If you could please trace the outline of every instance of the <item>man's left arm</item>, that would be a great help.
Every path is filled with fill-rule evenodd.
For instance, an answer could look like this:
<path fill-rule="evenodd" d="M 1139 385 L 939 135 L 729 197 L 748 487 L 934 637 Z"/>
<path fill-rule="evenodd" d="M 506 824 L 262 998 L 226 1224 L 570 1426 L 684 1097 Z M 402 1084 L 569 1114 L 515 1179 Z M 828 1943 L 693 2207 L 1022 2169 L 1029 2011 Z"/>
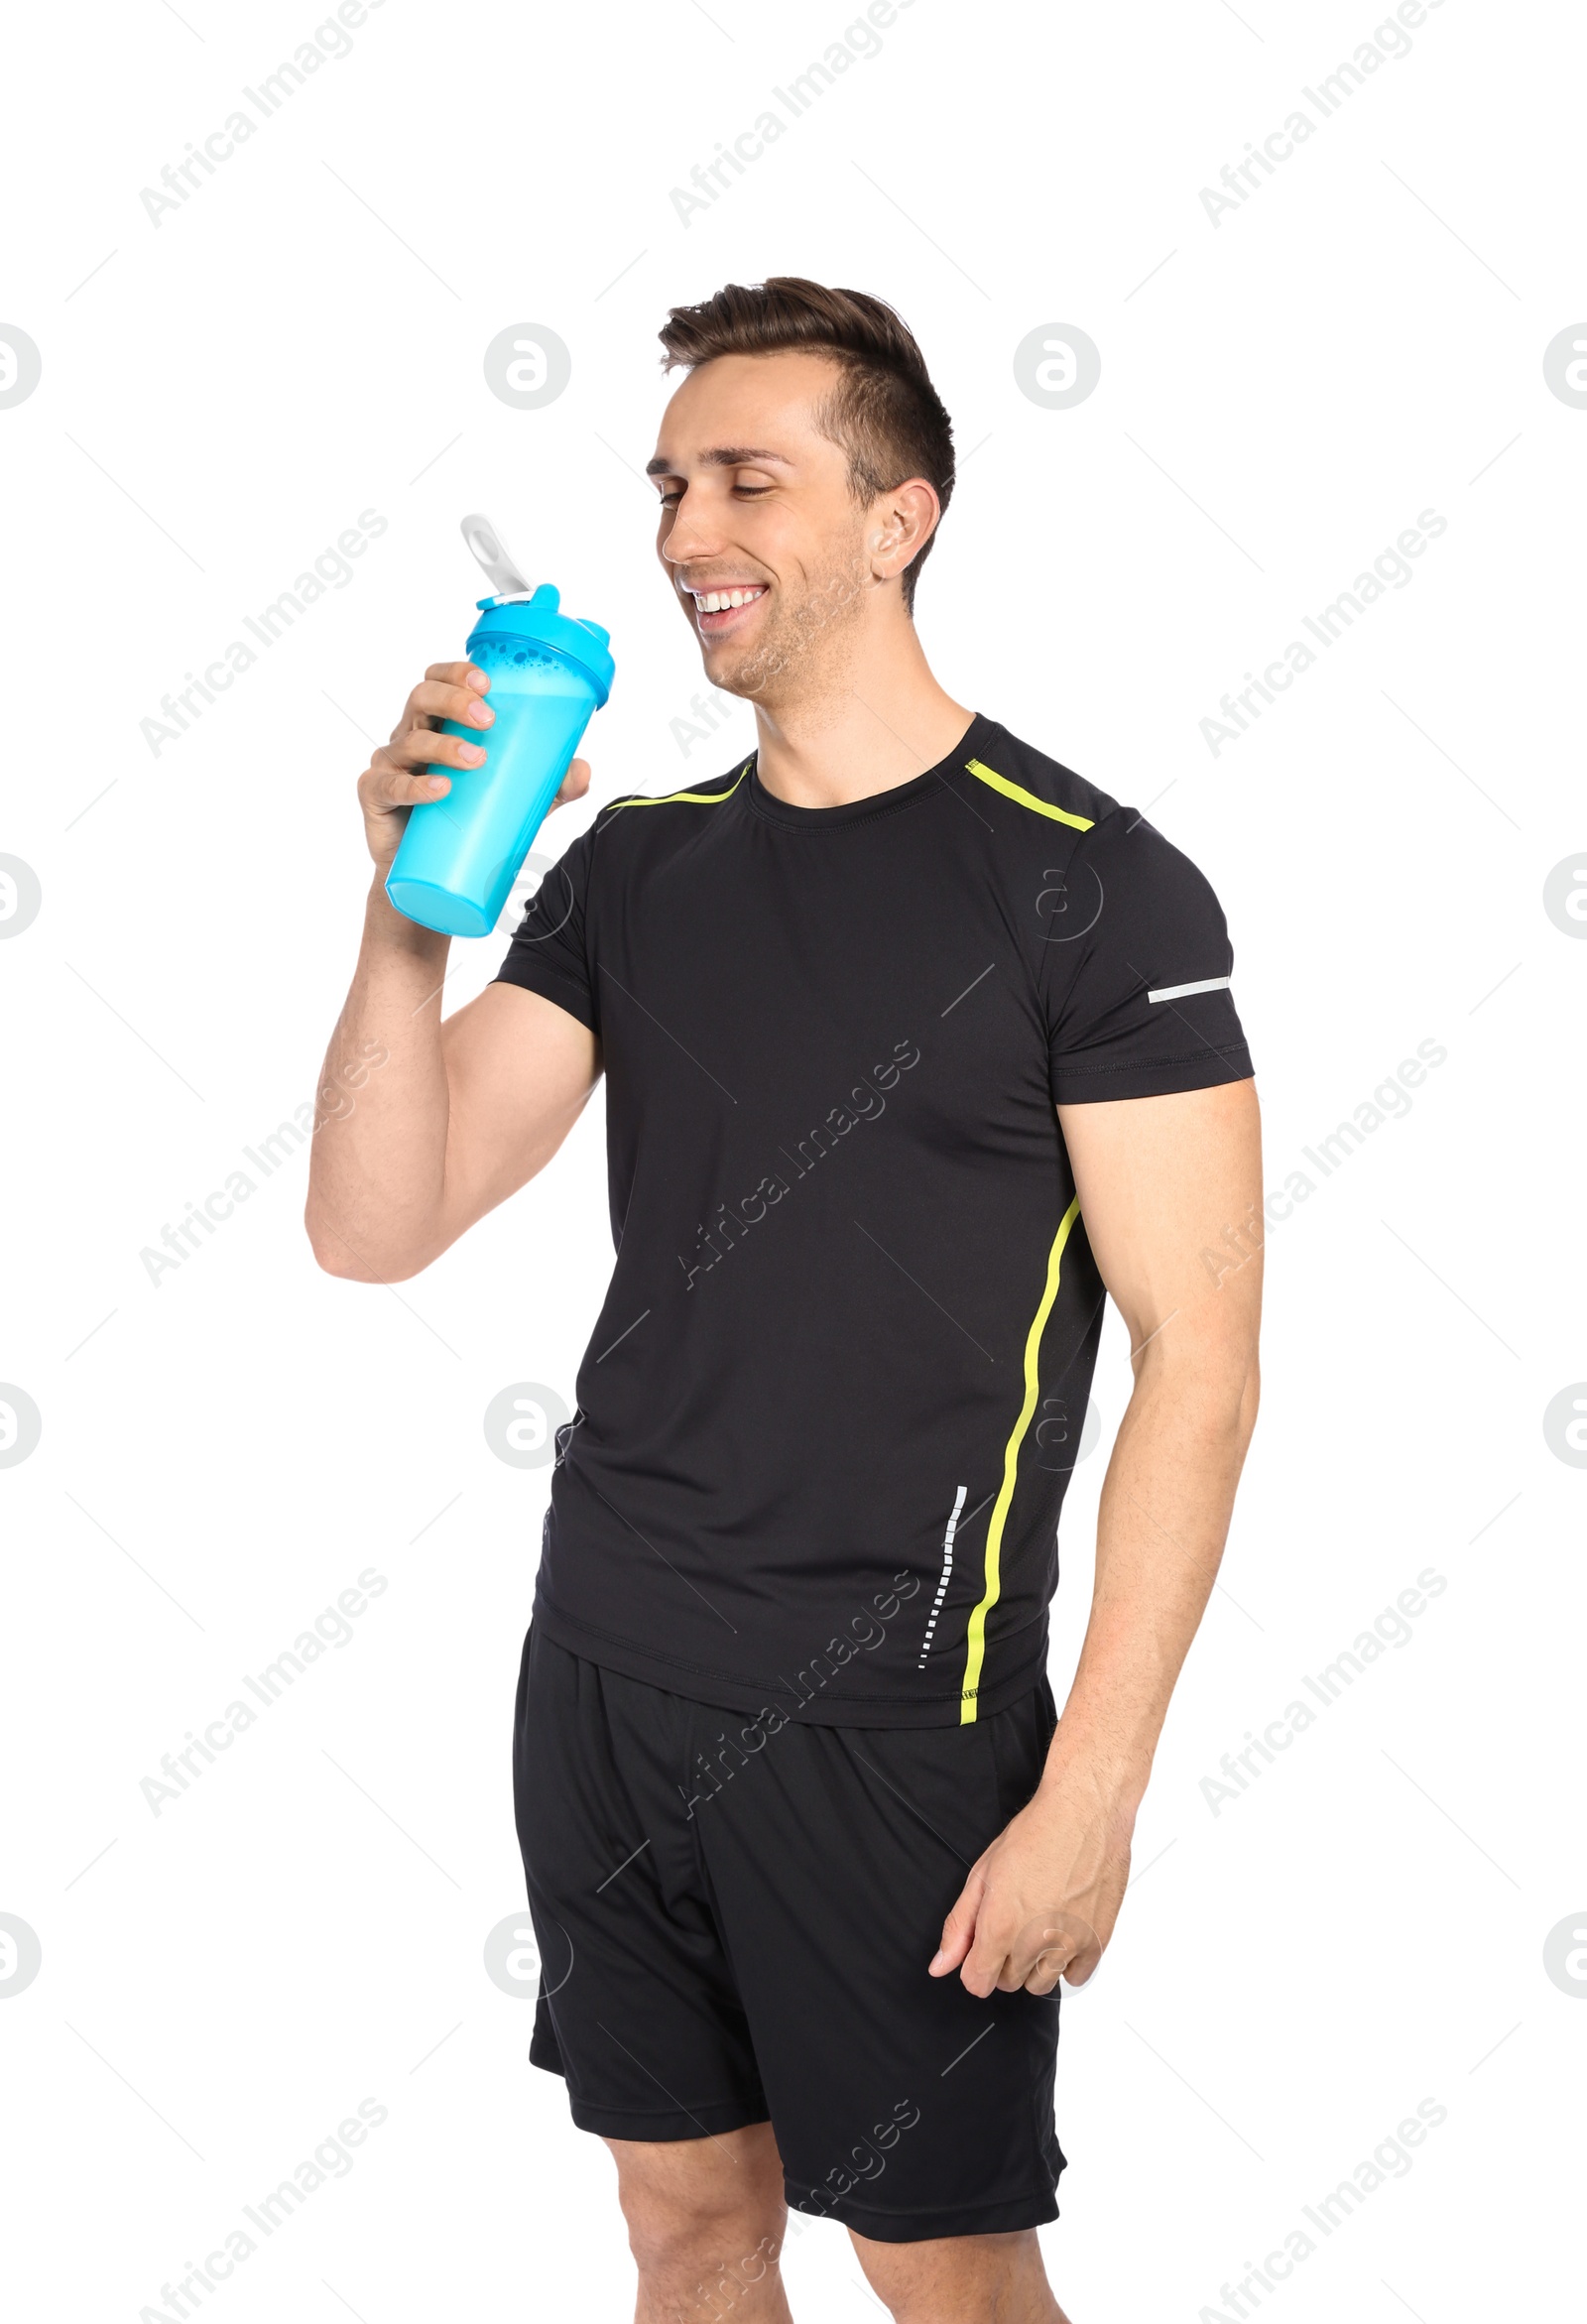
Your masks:
<path fill-rule="evenodd" d="M 1128 1879 L 1132 1832 L 1172 1689 L 1215 1579 L 1257 1407 L 1261 1260 L 1260 1121 L 1254 1082 L 1248 1079 L 1193 1092 L 1058 1106 L 1085 1228 L 1104 1282 L 1129 1331 L 1135 1381 L 1100 1496 L 1093 1603 L 1079 1663 L 1035 1796 L 976 1863 L 946 1922 L 930 1974 L 960 1973 L 964 1986 L 983 1998 L 997 1988 L 1048 1993 L 1062 1974 L 1074 1986 L 1089 1978 L 1111 1936 Z"/>

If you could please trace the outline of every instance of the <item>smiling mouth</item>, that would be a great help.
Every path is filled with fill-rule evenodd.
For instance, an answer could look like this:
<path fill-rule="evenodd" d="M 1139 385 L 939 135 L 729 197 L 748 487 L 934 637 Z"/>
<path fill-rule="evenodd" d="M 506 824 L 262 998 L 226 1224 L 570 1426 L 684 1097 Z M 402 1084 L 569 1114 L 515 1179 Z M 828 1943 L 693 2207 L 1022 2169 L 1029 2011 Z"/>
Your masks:
<path fill-rule="evenodd" d="M 702 636 L 715 636 L 740 626 L 747 620 L 751 610 L 768 592 L 767 584 L 739 584 L 720 588 L 682 591 L 693 601 L 696 628 Z"/>

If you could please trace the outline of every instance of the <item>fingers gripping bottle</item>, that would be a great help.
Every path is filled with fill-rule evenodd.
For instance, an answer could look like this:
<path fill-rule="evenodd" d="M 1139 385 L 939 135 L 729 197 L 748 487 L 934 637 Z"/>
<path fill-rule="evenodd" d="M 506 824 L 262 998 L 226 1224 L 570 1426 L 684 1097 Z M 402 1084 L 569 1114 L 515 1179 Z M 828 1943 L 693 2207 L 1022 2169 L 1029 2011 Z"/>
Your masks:
<path fill-rule="evenodd" d="M 480 936 L 491 933 L 540 825 L 550 807 L 593 712 L 607 701 L 615 670 L 606 629 L 562 614 L 556 586 L 513 587 L 478 602 L 479 619 L 467 639 L 468 658 L 491 678 L 486 698 L 495 722 L 483 730 L 445 721 L 440 731 L 483 746 L 487 757 L 478 767 L 444 769 L 452 785 L 446 795 L 414 806 L 384 886 L 393 907 L 423 925 L 454 935 Z M 494 580 L 521 581 L 482 519 L 469 518 L 463 531 Z M 481 533 L 493 554 L 481 551 Z"/>

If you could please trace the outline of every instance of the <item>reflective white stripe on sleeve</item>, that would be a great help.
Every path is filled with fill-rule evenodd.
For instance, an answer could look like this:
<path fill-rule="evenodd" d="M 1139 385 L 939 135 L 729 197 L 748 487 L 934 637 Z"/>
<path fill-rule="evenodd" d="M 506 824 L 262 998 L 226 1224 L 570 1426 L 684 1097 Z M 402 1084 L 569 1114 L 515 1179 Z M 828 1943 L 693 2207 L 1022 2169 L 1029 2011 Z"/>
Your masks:
<path fill-rule="evenodd" d="M 1229 988 L 1232 982 L 1230 975 L 1185 983 L 1173 986 L 1149 990 L 1148 997 L 1150 1003 L 1167 1002 L 1184 997 Z"/>

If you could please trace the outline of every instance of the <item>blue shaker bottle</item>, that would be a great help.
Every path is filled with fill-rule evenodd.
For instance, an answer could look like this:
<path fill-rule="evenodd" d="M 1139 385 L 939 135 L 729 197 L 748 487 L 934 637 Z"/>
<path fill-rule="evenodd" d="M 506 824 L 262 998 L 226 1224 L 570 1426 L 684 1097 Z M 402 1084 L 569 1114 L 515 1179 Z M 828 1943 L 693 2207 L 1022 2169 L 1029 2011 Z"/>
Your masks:
<path fill-rule="evenodd" d="M 487 758 L 476 768 L 445 768 L 452 787 L 444 796 L 414 806 L 384 886 L 393 907 L 423 925 L 454 935 L 481 936 L 492 932 L 529 848 L 563 780 L 590 717 L 608 698 L 614 668 L 606 629 L 561 614 L 557 588 L 546 582 L 528 592 L 478 600 L 479 619 L 467 640 L 468 658 L 491 678 L 486 698 L 496 717 L 485 730 L 445 721 L 440 731 L 483 746 Z"/>

